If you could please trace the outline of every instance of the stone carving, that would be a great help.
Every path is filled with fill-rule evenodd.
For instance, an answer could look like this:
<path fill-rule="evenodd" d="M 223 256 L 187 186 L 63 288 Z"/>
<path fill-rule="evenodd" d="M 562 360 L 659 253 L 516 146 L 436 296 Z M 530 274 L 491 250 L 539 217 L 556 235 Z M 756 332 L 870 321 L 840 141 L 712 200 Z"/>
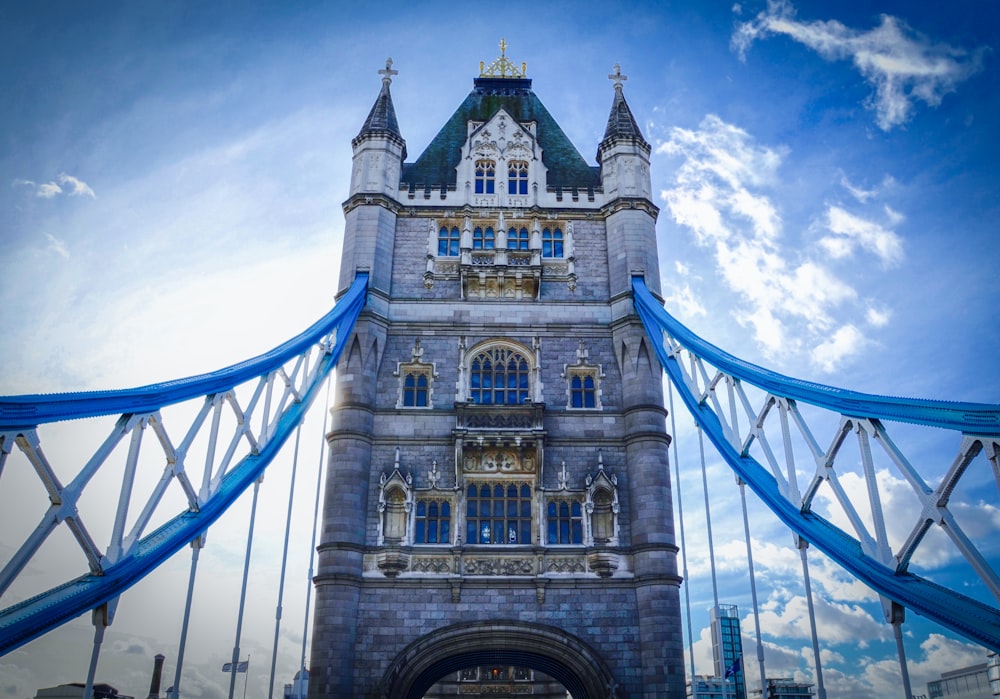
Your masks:
<path fill-rule="evenodd" d="M 446 574 L 451 573 L 451 558 L 441 557 L 435 558 L 414 558 L 411 568 L 412 572 L 421 573 Z"/>
<path fill-rule="evenodd" d="M 470 575 L 533 575 L 535 571 L 533 559 L 528 558 L 471 558 L 464 561 L 463 569 L 465 574 Z"/>
<path fill-rule="evenodd" d="M 552 573 L 582 573 L 586 572 L 586 566 L 581 558 L 549 558 L 546 562 L 546 571 Z"/>

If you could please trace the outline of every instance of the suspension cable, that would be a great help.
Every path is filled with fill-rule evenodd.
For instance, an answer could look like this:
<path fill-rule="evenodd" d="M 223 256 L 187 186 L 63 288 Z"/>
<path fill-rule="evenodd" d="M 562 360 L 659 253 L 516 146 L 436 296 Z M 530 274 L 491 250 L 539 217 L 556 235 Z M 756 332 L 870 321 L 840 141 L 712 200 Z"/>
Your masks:
<path fill-rule="evenodd" d="M 286 571 L 291 521 L 299 450 L 301 429 L 302 423 L 300 422 L 296 429 L 295 443 L 289 490 L 289 494 L 281 565 L 279 579 L 278 597 L 275 615 L 275 624 L 268 692 L 268 699 L 273 697 L 277 653 L 282 612 L 283 591 Z"/>
<path fill-rule="evenodd" d="M 230 683 L 228 695 L 229 699 L 233 699 L 237 674 L 240 661 L 240 641 L 246 596 L 250 560 L 259 490 L 263 477 L 263 472 L 254 482 L 253 496 L 247 541 L 237 624 L 232 661 Z"/>
<path fill-rule="evenodd" d="M 672 436 L 672 443 L 674 455 L 675 481 L 674 485 L 677 499 L 679 528 L 681 541 L 682 564 L 683 576 L 685 582 L 684 589 L 688 640 L 689 644 L 688 651 L 691 681 L 694 681 L 695 672 L 694 659 L 694 640 L 692 628 L 690 597 L 690 583 L 689 579 L 686 552 L 686 543 L 683 512 L 677 439 L 677 433 L 673 397 L 672 382 L 667 380 Z"/>
<path fill-rule="evenodd" d="M 320 496 L 322 488 L 322 478 L 324 470 L 324 459 L 327 443 L 326 437 L 330 407 L 330 395 L 331 375 L 328 375 L 326 381 L 326 394 L 323 412 L 324 416 L 317 473 L 312 533 L 310 540 L 310 549 L 306 596 L 303 627 L 300 671 L 306 671 L 307 640 L 311 599 L 311 594 L 313 587 L 314 564 L 319 511 Z M 300 680 L 304 678 L 300 674 Z"/>

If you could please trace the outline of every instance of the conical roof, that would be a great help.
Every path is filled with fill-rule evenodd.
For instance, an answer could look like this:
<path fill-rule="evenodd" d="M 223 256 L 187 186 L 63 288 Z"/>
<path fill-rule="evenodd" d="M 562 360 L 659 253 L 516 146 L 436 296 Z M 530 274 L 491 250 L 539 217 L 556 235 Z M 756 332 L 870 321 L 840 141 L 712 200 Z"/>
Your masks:
<path fill-rule="evenodd" d="M 398 73 L 391 68 L 392 64 L 392 58 L 386 60 L 386 68 L 378 72 L 383 75 L 381 90 L 362 127 L 352 143 L 356 144 L 361 138 L 371 135 L 388 135 L 396 138 L 403 142 L 403 157 L 406 158 L 405 141 L 400 132 L 397 119 L 390 92 L 391 75 Z"/>
<path fill-rule="evenodd" d="M 624 96 L 622 80 L 628 79 L 620 73 L 620 67 L 616 65 L 614 74 L 608 76 L 615 80 L 615 94 L 604 137 L 602 141 L 602 146 L 610 140 L 623 139 L 635 141 L 643 145 L 647 150 L 651 147 L 645 140 Z"/>

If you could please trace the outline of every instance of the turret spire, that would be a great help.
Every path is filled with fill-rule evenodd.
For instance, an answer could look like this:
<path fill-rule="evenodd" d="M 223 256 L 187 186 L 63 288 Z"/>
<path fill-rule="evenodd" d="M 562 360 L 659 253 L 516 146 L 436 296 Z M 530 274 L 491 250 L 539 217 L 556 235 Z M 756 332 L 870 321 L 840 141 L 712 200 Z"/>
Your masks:
<path fill-rule="evenodd" d="M 614 72 L 608 75 L 609 79 L 614 81 L 615 96 L 603 141 L 605 142 L 611 139 L 625 139 L 636 140 L 649 148 L 649 144 L 645 140 L 635 119 L 624 97 L 623 88 L 623 82 L 629 78 L 622 74 L 620 64 L 615 64 L 613 68 Z"/>
<path fill-rule="evenodd" d="M 392 69 L 393 62 L 392 58 L 387 58 L 385 68 L 378 71 L 382 78 L 382 88 L 368 116 L 355 140 L 368 135 L 384 135 L 388 134 L 402 140 L 389 88 L 392 81 L 392 76 L 398 74 L 397 70 Z M 406 157 L 404 145 L 404 158 Z"/>

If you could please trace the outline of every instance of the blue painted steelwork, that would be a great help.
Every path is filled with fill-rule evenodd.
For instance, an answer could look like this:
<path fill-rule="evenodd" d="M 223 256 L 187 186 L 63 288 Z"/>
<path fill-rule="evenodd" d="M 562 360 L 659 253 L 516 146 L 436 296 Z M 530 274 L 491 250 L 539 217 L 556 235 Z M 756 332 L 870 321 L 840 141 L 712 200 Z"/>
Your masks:
<path fill-rule="evenodd" d="M 719 416 L 692 392 L 677 358 L 665 347 L 661 337 L 665 331 L 687 350 L 726 373 L 771 394 L 819 406 L 847 416 L 893 420 L 945 428 L 977 435 L 1000 435 L 1000 406 L 875 396 L 789 378 L 741 360 L 705 342 L 668 314 L 650 293 L 641 277 L 633 277 L 634 305 L 653 344 L 660 362 L 695 420 L 730 467 L 795 534 L 816 547 L 878 593 L 982 645 L 1000 653 L 1000 610 L 901 569 L 895 570 L 864 552 L 862 543 L 823 518 L 783 496 L 776 478 L 752 456 L 733 446 Z"/>
<path fill-rule="evenodd" d="M 335 342 L 325 347 L 314 376 L 298 402 L 293 402 L 278 420 L 274 432 L 259 450 L 244 457 L 224 476 L 218 489 L 194 511 L 184 511 L 140 540 L 119 559 L 103 567 L 102 574 L 85 575 L 0 611 L 0 656 L 86 612 L 114 599 L 208 529 L 266 469 L 308 410 L 329 372 L 334 368 L 348 342 L 358 316 L 366 301 L 367 274 L 360 274 L 331 312 L 303 333 L 267 353 L 213 373 L 129 390 L 0 398 L 0 425 L 5 429 L 30 428 L 42 423 L 123 412 L 123 421 L 132 413 L 152 411 L 181 401 L 228 391 L 240 384 L 270 373 L 335 333 Z"/>
<path fill-rule="evenodd" d="M 51 422 L 115 414 L 147 413 L 162 407 L 198 397 L 218 393 L 275 369 L 316 343 L 318 339 L 337 329 L 338 345 L 342 334 L 348 334 L 364 301 L 368 274 L 359 274 L 351 288 L 329 313 L 305 331 L 274 349 L 259 356 L 211 373 L 132 389 L 51 394 L 40 394 L 0 397 L 0 430 L 24 429 Z"/>

